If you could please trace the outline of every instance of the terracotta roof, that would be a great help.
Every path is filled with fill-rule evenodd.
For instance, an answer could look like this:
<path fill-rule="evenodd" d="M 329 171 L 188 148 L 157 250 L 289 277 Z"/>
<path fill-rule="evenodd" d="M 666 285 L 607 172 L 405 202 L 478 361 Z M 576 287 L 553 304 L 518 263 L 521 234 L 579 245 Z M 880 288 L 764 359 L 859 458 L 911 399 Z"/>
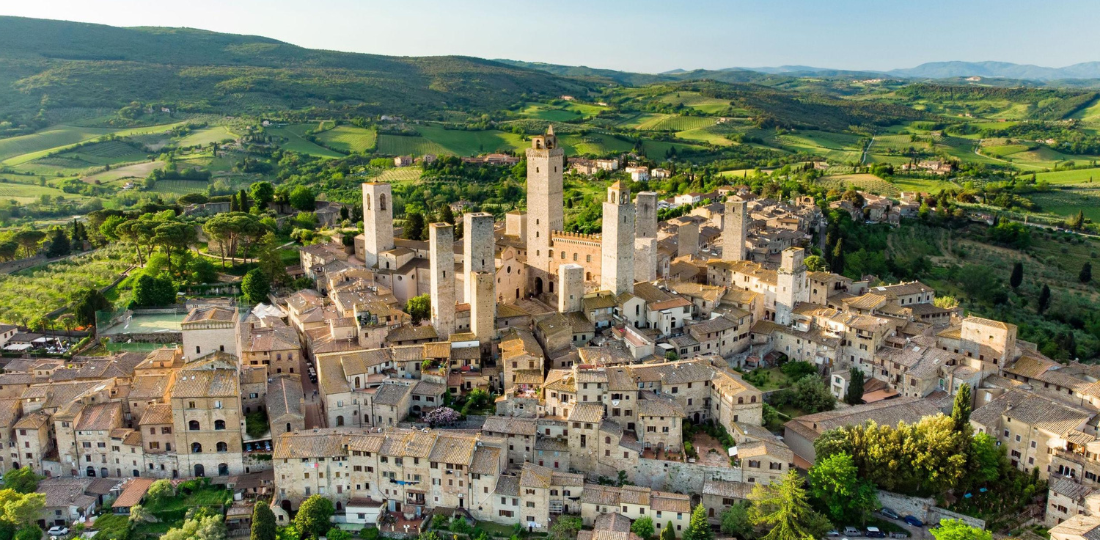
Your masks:
<path fill-rule="evenodd" d="M 155 404 L 148 407 L 139 422 L 139 425 L 160 425 L 173 423 L 173 414 L 171 404 Z"/>
<path fill-rule="evenodd" d="M 75 429 L 78 431 L 101 431 L 110 429 L 116 427 L 121 424 L 122 408 L 121 402 L 108 402 L 85 406 L 83 412 Z"/>
<path fill-rule="evenodd" d="M 497 475 L 500 473 L 500 459 L 501 449 L 496 447 L 488 446 L 483 446 L 475 449 L 470 467 L 470 473 L 474 474 Z"/>
<path fill-rule="evenodd" d="M 741 482 L 728 481 L 708 478 L 704 482 L 702 491 L 702 495 L 719 496 L 725 498 L 732 498 L 747 499 L 748 495 L 751 491 L 753 484 Z"/>
<path fill-rule="evenodd" d="M 525 462 L 521 470 L 520 479 L 520 487 L 545 488 L 550 488 L 553 470 L 547 467 L 539 466 L 529 462 Z"/>
<path fill-rule="evenodd" d="M 492 433 L 501 433 L 511 435 L 520 435 L 535 436 L 537 429 L 537 425 L 534 419 L 527 419 L 514 417 L 498 416 L 489 416 L 485 421 L 482 427 L 482 431 Z"/>
<path fill-rule="evenodd" d="M 303 416 L 301 400 L 305 397 L 299 377 L 288 376 L 278 376 L 268 382 L 265 401 L 270 419 L 274 420 L 284 415 L 289 414 L 296 416 Z"/>
<path fill-rule="evenodd" d="M 430 461 L 443 463 L 467 465 L 471 464 L 477 441 L 475 436 L 457 434 L 453 435 L 440 433 L 437 437 L 429 457 Z"/>
<path fill-rule="evenodd" d="M 602 420 L 604 413 L 604 407 L 602 404 L 586 402 L 582 402 L 575 405 L 568 419 L 571 422 L 577 422 L 598 423 Z"/>
<path fill-rule="evenodd" d="M 653 491 L 651 497 L 651 507 L 653 511 L 672 512 L 682 513 L 686 514 L 692 512 L 690 495 L 680 494 L 667 492 Z"/>
<path fill-rule="evenodd" d="M 298 432 L 287 432 L 278 437 L 275 443 L 273 459 L 289 459 L 346 456 L 349 437 L 347 431 L 336 429 L 315 429 Z"/>
<path fill-rule="evenodd" d="M 182 372 L 175 382 L 170 395 L 174 398 L 207 397 L 235 397 L 239 395 L 239 390 L 237 374 L 233 371 L 224 369 L 197 369 Z"/>
<path fill-rule="evenodd" d="M 129 479 L 126 483 L 121 493 L 112 505 L 113 508 L 130 508 L 141 503 L 142 499 L 155 479 L 149 478 L 138 477 Z"/>

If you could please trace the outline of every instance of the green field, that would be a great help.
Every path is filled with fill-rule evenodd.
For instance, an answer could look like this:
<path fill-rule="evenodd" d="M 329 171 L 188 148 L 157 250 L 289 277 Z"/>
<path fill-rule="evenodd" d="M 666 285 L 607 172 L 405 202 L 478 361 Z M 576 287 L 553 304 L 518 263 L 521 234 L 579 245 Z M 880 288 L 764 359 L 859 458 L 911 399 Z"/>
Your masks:
<path fill-rule="evenodd" d="M 182 148 L 198 146 L 206 146 L 212 143 L 219 143 L 238 139 L 237 135 L 233 133 L 225 126 L 213 126 L 196 131 L 183 138 L 177 145 Z"/>
<path fill-rule="evenodd" d="M 82 142 L 111 132 L 113 130 L 102 128 L 91 128 L 64 126 L 56 126 L 33 134 L 5 139 L 0 139 L 0 161 L 18 156 Z"/>
<path fill-rule="evenodd" d="M 1100 169 L 1094 168 L 1078 169 L 1050 172 L 1041 172 L 1036 174 L 1036 179 L 1048 182 L 1053 185 L 1064 185 L 1089 184 L 1095 181 L 1100 181 Z"/>
<path fill-rule="evenodd" d="M 640 123 L 636 129 L 650 131 L 684 131 L 703 128 L 715 125 L 717 119 L 705 117 L 672 115 L 658 115 Z"/>
<path fill-rule="evenodd" d="M 1030 199 L 1041 207 L 1042 212 L 1066 217 L 1074 215 L 1081 211 L 1089 218 L 1096 222 L 1100 222 L 1100 186 L 1094 187 L 1082 184 L 1071 187 L 1029 195 Z"/>
<path fill-rule="evenodd" d="M 1028 145 L 1016 144 L 1006 144 L 1004 145 L 998 145 L 982 146 L 981 152 L 985 154 L 997 157 L 1002 158 L 1030 150 L 1032 148 Z"/>
<path fill-rule="evenodd" d="M 434 154 L 438 155 L 451 153 L 447 149 L 421 136 L 405 136 L 385 134 L 379 134 L 377 141 L 377 152 L 384 155 L 391 155 L 395 156 L 406 155 L 420 156 L 426 154 Z"/>
<path fill-rule="evenodd" d="M 546 104 L 538 103 L 530 103 L 518 113 L 526 117 L 553 122 L 564 122 L 576 120 L 582 118 L 582 114 L 577 111 L 568 109 L 558 108 Z"/>
<path fill-rule="evenodd" d="M 386 169 L 378 176 L 370 180 L 374 182 L 396 183 L 409 182 L 414 182 L 420 179 L 422 172 L 419 167 L 403 167 L 399 168 Z"/>
<path fill-rule="evenodd" d="M 124 179 L 144 179 L 154 170 L 162 168 L 165 164 L 163 161 L 147 161 L 105 171 L 83 178 L 88 182 L 97 182 L 106 183 Z"/>
<path fill-rule="evenodd" d="M 298 124 L 282 127 L 271 127 L 267 128 L 267 132 L 274 136 L 286 139 L 280 145 L 283 149 L 307 155 L 324 158 L 338 158 L 343 156 L 341 154 L 318 145 L 304 138 L 305 132 L 315 128 L 313 124 Z"/>
<path fill-rule="evenodd" d="M 905 192 L 919 192 L 933 194 L 949 188 L 958 188 L 959 186 L 945 180 L 918 178 L 894 177 L 890 182 L 899 190 Z"/>
<path fill-rule="evenodd" d="M 860 159 L 862 149 L 859 142 L 860 137 L 856 135 L 808 130 L 776 136 L 775 141 L 781 148 L 791 151 L 818 155 L 832 161 L 847 162 L 854 162 Z"/>
<path fill-rule="evenodd" d="M 437 126 L 418 126 L 419 136 L 408 136 L 380 134 L 377 141 L 377 152 L 386 155 L 402 155 L 445 154 L 463 156 L 470 156 L 498 152 L 510 152 L 529 146 L 520 135 L 494 130 L 447 130 Z"/>
<path fill-rule="evenodd" d="M 13 200 L 17 201 L 21 204 L 26 204 L 40 201 L 43 195 L 47 195 L 51 197 L 56 197 L 60 196 L 69 199 L 82 199 L 82 195 L 69 194 L 52 187 L 18 183 L 6 182 L 0 182 L 0 200 Z"/>
<path fill-rule="evenodd" d="M 594 155 L 598 156 L 628 152 L 634 147 L 631 143 L 605 133 L 593 132 L 583 136 L 576 134 L 568 134 L 559 137 L 559 142 L 567 155 Z"/>
<path fill-rule="evenodd" d="M 366 129 L 353 126 L 347 126 L 341 125 L 318 134 L 317 138 L 327 147 L 345 153 L 361 153 L 374 149 L 377 142 L 377 133 L 372 129 Z"/>
<path fill-rule="evenodd" d="M 673 115 L 671 115 L 656 113 L 639 113 L 634 116 L 628 117 L 617 122 L 617 126 L 630 129 L 640 129 L 640 126 L 645 124 L 657 122 Z"/>
<path fill-rule="evenodd" d="M 192 193 L 204 192 L 210 184 L 206 181 L 184 180 L 163 180 L 156 182 L 155 187 L 151 191 L 157 193 L 182 195 Z"/>
<path fill-rule="evenodd" d="M 660 100 L 661 102 L 673 105 L 681 105 L 695 109 L 708 114 L 718 114 L 730 108 L 730 102 L 722 99 L 706 97 L 697 92 L 691 92 L 681 91 L 663 96 Z"/>

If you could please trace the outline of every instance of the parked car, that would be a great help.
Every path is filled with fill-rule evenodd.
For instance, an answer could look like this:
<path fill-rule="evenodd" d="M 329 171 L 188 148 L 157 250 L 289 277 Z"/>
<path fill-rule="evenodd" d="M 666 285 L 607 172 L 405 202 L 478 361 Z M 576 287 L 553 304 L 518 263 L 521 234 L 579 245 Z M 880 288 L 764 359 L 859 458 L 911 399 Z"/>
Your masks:
<path fill-rule="evenodd" d="M 839 537 L 840 535 L 839 531 L 835 530 L 831 530 L 826 533 L 827 538 L 828 537 Z"/>
<path fill-rule="evenodd" d="M 908 524 L 915 527 L 922 527 L 924 526 L 923 522 L 914 516 L 910 515 L 906 515 L 903 520 Z"/>
<path fill-rule="evenodd" d="M 887 507 L 884 507 L 879 510 L 880 514 L 884 516 L 895 520 L 900 519 L 900 516 L 893 510 Z"/>
<path fill-rule="evenodd" d="M 48 535 L 55 538 L 58 537 L 65 536 L 69 534 L 69 528 L 62 526 L 53 526 L 48 531 Z"/>
<path fill-rule="evenodd" d="M 858 528 L 851 526 L 846 526 L 843 531 L 843 534 L 847 537 L 858 537 L 862 536 L 862 532 Z"/>
<path fill-rule="evenodd" d="M 887 536 L 880 529 L 876 527 L 871 526 L 866 528 L 866 536 L 870 538 L 884 538 Z"/>

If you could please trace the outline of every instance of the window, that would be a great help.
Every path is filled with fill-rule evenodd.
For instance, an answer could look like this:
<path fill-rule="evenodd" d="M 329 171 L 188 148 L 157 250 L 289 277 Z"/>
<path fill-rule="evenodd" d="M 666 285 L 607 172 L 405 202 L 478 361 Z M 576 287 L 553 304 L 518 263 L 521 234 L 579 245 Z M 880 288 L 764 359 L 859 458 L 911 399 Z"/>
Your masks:
<path fill-rule="evenodd" d="M 196 431 L 200 430 L 200 424 L 197 420 L 192 420 L 188 422 L 188 429 L 191 431 Z"/>
<path fill-rule="evenodd" d="M 215 430 L 224 430 L 225 428 L 225 421 L 223 420 L 215 420 Z"/>
<path fill-rule="evenodd" d="M 191 452 L 194 453 L 202 453 L 202 446 L 199 442 L 194 442 L 191 446 Z"/>

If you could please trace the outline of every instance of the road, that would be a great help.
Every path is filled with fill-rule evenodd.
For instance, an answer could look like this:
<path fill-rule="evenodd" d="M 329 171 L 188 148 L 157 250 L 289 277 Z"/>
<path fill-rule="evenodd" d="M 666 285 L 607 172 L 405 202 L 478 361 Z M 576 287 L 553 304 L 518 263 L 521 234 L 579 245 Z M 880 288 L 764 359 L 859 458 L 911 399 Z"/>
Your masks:
<path fill-rule="evenodd" d="M 867 156 L 872 145 L 875 139 L 876 135 L 872 135 L 872 137 L 867 146 L 863 150 L 861 155 L 860 164 L 865 164 Z"/>
<path fill-rule="evenodd" d="M 317 385 L 310 380 L 308 374 L 308 367 L 309 363 L 304 354 L 299 356 L 299 373 L 301 373 L 301 379 L 305 404 L 304 407 L 304 419 L 306 429 L 319 428 L 326 427 L 325 417 L 322 412 L 320 404 L 320 398 Z"/>

